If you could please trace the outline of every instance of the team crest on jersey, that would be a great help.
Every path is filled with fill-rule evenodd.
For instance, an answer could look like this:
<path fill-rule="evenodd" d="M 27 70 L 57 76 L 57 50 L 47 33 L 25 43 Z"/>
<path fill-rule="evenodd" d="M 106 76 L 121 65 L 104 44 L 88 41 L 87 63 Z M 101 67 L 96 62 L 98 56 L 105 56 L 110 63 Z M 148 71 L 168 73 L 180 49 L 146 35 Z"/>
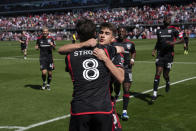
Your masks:
<path fill-rule="evenodd" d="M 51 39 L 48 39 L 48 43 L 52 42 L 51 41 Z"/>
<path fill-rule="evenodd" d="M 130 49 L 131 48 L 131 44 L 127 44 L 127 48 Z"/>
<path fill-rule="evenodd" d="M 172 31 L 173 30 L 168 30 L 168 33 L 171 33 Z"/>
<path fill-rule="evenodd" d="M 40 41 L 41 44 L 43 44 L 43 41 Z"/>

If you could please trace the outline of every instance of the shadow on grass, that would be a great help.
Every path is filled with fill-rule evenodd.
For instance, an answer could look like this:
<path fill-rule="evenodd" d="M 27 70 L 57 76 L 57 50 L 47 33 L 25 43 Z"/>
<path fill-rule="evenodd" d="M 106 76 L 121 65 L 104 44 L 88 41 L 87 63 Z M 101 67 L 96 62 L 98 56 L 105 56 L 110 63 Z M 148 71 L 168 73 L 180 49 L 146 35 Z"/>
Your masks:
<path fill-rule="evenodd" d="M 30 88 L 38 90 L 41 90 L 41 87 L 43 86 L 39 85 L 28 84 L 23 87 Z"/>
<path fill-rule="evenodd" d="M 136 98 L 137 98 L 146 102 L 147 102 L 148 105 L 152 105 L 153 103 L 152 99 L 152 95 L 148 94 L 145 94 L 137 92 L 130 92 L 130 94 Z M 158 95 L 157 98 L 158 100 L 158 97 L 163 97 L 163 95 Z"/>

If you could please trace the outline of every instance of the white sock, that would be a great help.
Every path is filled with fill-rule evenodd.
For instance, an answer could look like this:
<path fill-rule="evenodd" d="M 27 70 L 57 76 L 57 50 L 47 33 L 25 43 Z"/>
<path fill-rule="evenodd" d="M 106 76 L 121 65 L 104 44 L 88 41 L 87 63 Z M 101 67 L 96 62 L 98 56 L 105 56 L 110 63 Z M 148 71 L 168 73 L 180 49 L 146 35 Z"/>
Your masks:
<path fill-rule="evenodd" d="M 153 93 L 153 97 L 154 95 L 156 98 L 157 94 L 157 91 L 154 91 Z"/>
<path fill-rule="evenodd" d="M 123 113 L 127 113 L 127 110 L 123 110 Z"/>

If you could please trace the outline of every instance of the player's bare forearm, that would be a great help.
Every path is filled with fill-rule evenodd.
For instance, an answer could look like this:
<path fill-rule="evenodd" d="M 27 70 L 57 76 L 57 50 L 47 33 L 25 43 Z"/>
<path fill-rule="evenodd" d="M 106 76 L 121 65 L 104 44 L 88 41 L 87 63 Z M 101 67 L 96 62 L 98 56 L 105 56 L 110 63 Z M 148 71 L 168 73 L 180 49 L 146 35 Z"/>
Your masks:
<path fill-rule="evenodd" d="M 110 71 L 113 75 L 114 77 L 115 75 L 115 77 L 121 84 L 124 80 L 124 69 L 120 68 L 115 66 L 109 58 L 105 59 L 104 60 L 106 66 Z"/>
<path fill-rule="evenodd" d="M 136 57 L 136 52 L 135 52 L 131 54 L 131 59 L 135 59 Z"/>
<path fill-rule="evenodd" d="M 74 44 L 68 44 L 61 46 L 58 50 L 59 54 L 66 54 L 71 52 L 80 48 L 82 48 L 82 44 L 78 43 Z"/>
<path fill-rule="evenodd" d="M 166 42 L 170 45 L 180 44 L 184 43 L 184 39 L 183 39 L 176 41 L 172 42 L 168 41 Z"/>
<path fill-rule="evenodd" d="M 83 47 L 92 47 L 96 46 L 97 42 L 97 40 L 93 38 L 91 39 L 90 39 L 86 41 L 78 43 L 72 44 L 67 44 L 59 48 L 58 51 L 60 54 L 64 54 L 69 53 L 77 49 L 79 49 Z"/>
<path fill-rule="evenodd" d="M 153 49 L 152 54 L 152 56 L 155 56 L 156 52 L 156 49 Z"/>
<path fill-rule="evenodd" d="M 20 43 L 26 43 L 23 41 L 19 40 Z"/>
<path fill-rule="evenodd" d="M 52 47 L 54 51 L 56 49 L 56 45 L 52 42 L 50 44 Z"/>
<path fill-rule="evenodd" d="M 130 64 L 133 65 L 134 65 L 136 54 L 136 52 L 135 52 L 131 54 Z"/>

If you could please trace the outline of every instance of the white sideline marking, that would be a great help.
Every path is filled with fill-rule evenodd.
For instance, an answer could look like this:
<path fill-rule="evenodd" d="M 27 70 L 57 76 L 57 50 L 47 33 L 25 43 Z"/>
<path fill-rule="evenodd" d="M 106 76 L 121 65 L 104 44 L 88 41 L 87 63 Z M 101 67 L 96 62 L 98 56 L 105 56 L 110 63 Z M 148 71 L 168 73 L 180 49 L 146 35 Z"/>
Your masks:
<path fill-rule="evenodd" d="M 15 128 L 21 129 L 25 127 L 15 126 L 0 126 L 0 129 L 6 129 L 4 128 L 9 129 L 17 129 Z"/>
<path fill-rule="evenodd" d="M 19 129 L 15 130 L 16 131 L 24 131 L 35 127 L 43 125 L 49 123 L 59 120 L 68 118 L 69 116 L 70 118 L 70 114 L 67 115 L 63 115 L 65 116 L 58 117 L 45 121 L 30 125 L 26 127 L 11 126 L 0 126 L 0 129 L 3 128 L 13 129 L 14 127 Z M 196 76 L 189 78 L 174 82 L 169 85 L 174 85 L 180 83 L 194 79 L 196 79 Z M 150 90 L 149 90 L 142 92 L 143 94 L 148 93 L 154 90 L 152 89 Z M 166 86 L 160 86 L 158 89 L 164 88 Z M 123 101 L 121 100 L 123 99 L 119 99 L 119 100 L 116 101 L 118 102 Z M 130 96 L 130 98 L 132 98 L 135 96 Z"/>
<path fill-rule="evenodd" d="M 21 128 L 17 130 L 14 131 L 24 131 L 35 127 L 49 123 L 59 120 L 68 118 L 69 116 L 70 118 L 70 114 L 67 114 L 69 115 L 65 115 L 60 117 L 55 118 L 45 121 L 38 123 L 30 125 L 26 127 Z"/>
<path fill-rule="evenodd" d="M 173 85 L 184 82 L 189 80 L 196 79 L 196 75 L 195 77 L 193 77 L 182 80 L 175 82 L 174 82 L 169 85 Z M 153 89 L 148 90 L 141 93 L 143 94 L 148 93 L 153 91 Z M 164 88 L 165 86 L 166 85 L 158 87 L 158 89 Z M 120 99 L 118 100 L 116 101 L 118 102 L 123 100 L 124 99 Z M 134 97 L 135 96 L 130 96 L 130 98 Z"/>
<path fill-rule="evenodd" d="M 196 62 L 172 62 L 175 64 L 196 64 Z M 135 62 L 142 63 L 155 63 L 155 61 L 137 61 Z"/>
<path fill-rule="evenodd" d="M 11 60 L 15 60 L 20 59 L 18 60 L 23 60 L 23 56 L 16 56 L 14 57 L 0 57 L 0 59 Z M 196 62 L 174 62 L 172 63 L 179 64 L 196 64 Z M 147 63 L 152 64 L 150 63 L 155 63 L 155 61 L 134 61 L 137 63 Z M 39 57 L 35 58 L 31 58 L 27 56 L 27 60 L 24 61 L 31 60 L 39 60 Z M 53 59 L 58 61 L 62 60 L 66 60 L 64 59 Z M 33 56 L 32 54 L 31 56 Z"/>

